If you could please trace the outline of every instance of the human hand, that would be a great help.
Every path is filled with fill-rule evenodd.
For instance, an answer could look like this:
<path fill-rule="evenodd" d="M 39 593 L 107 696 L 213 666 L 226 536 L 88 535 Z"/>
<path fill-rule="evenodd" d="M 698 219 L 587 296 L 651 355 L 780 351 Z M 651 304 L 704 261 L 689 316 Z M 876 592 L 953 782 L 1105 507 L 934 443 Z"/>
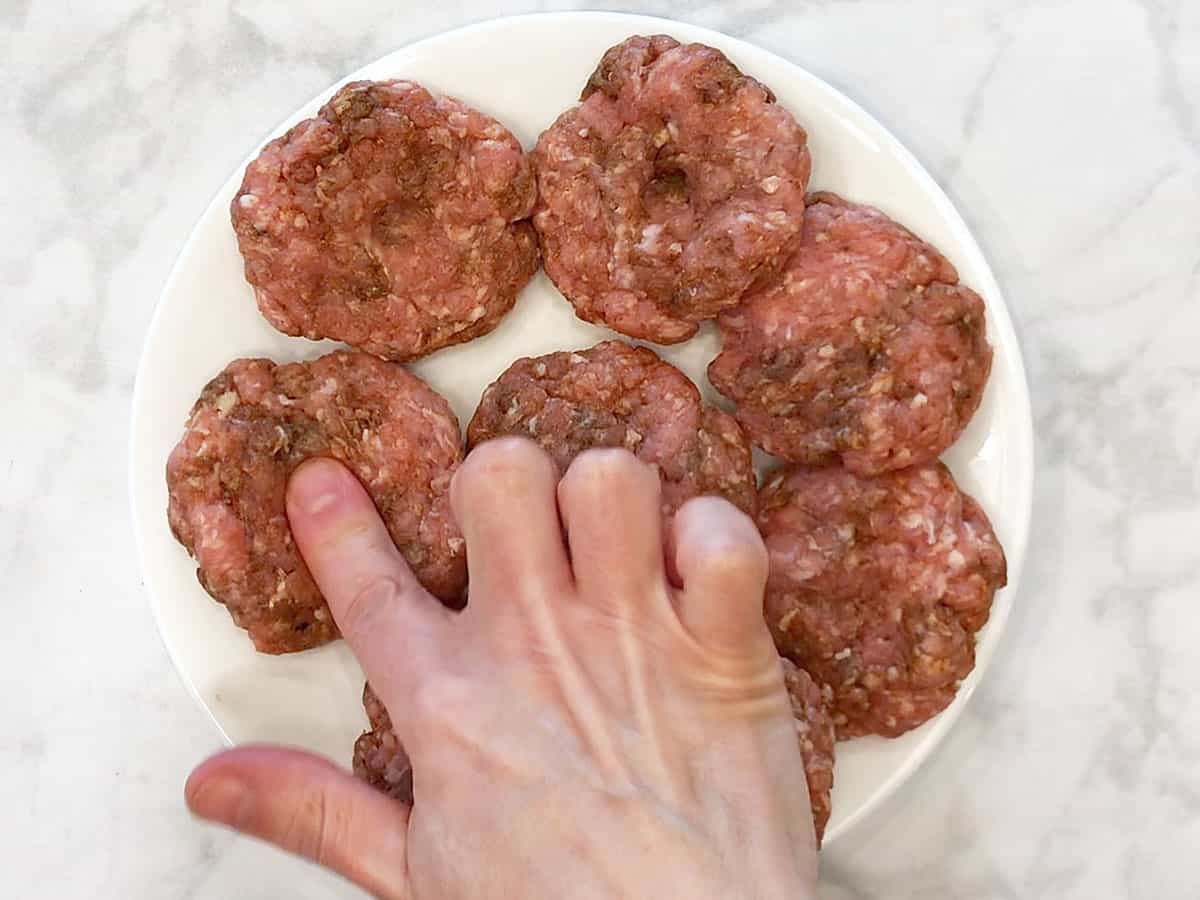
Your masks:
<path fill-rule="evenodd" d="M 679 509 L 664 557 L 657 474 L 622 450 L 593 450 L 578 456 L 560 482 L 550 459 L 529 442 L 508 438 L 486 443 L 469 455 L 454 479 L 451 499 L 469 551 L 470 601 L 462 613 L 449 612 L 419 586 L 396 550 L 365 491 L 344 467 L 325 459 L 302 465 L 289 484 L 288 512 L 296 542 L 413 763 L 415 802 L 410 809 L 319 757 L 283 748 L 245 747 L 218 754 L 193 771 L 185 792 L 194 812 L 318 861 L 384 898 L 804 898 L 815 895 L 816 843 L 796 731 L 776 652 L 761 615 L 767 556 L 752 522 L 724 500 L 698 497 Z"/>

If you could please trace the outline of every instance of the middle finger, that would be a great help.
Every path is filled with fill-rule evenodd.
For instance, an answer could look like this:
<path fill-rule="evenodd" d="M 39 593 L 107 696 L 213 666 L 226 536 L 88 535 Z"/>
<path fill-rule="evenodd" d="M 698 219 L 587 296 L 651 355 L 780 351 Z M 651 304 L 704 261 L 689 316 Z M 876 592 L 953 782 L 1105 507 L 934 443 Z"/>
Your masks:
<path fill-rule="evenodd" d="M 466 540 L 470 587 L 469 609 L 488 611 L 506 603 L 552 601 L 573 587 L 556 504 L 557 471 L 550 457 L 529 440 L 508 437 L 489 441 L 474 449 L 455 474 L 451 487 L 452 509 Z"/>

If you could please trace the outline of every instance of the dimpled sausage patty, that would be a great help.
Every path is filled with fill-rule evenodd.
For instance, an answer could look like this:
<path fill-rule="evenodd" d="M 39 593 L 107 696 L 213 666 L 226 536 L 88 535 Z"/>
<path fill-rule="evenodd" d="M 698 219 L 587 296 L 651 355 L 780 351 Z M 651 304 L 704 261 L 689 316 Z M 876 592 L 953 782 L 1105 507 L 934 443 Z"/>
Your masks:
<path fill-rule="evenodd" d="M 783 469 L 769 478 L 760 494 L 758 521 L 771 561 L 764 608 L 779 649 L 832 692 L 832 711 L 839 738 L 873 734 L 894 737 L 924 722 L 952 702 L 960 682 L 974 667 L 975 634 L 988 620 L 993 595 L 1006 581 L 1006 560 L 986 516 L 974 500 L 960 491 L 945 465 L 934 463 L 875 476 L 859 476 L 841 467 Z"/>
<path fill-rule="evenodd" d="M 869 474 L 934 460 L 960 436 L 980 402 L 993 357 L 986 338 L 983 300 L 960 283 L 955 269 L 939 252 L 873 208 L 851 204 L 832 194 L 815 194 L 806 209 L 802 243 L 782 272 L 748 293 L 743 305 L 720 316 L 722 352 L 708 367 L 712 385 L 736 404 L 736 415 L 753 441 L 768 452 L 797 463 L 824 464 L 839 459 L 852 471 Z"/>
<path fill-rule="evenodd" d="M 533 154 L 540 195 L 533 221 L 542 245 L 547 273 L 582 318 L 638 338 L 669 344 L 681 341 L 696 333 L 697 323 L 736 303 L 752 282 L 782 264 L 799 234 L 811 164 L 804 131 L 764 85 L 741 73 L 721 52 L 701 44 L 681 45 L 668 36 L 632 37 L 607 51 L 583 92 L 580 105 L 562 114 L 540 137 Z"/>
<path fill-rule="evenodd" d="M 308 649 L 339 637 L 324 599 L 295 547 L 285 511 L 286 480 L 304 460 L 319 456 L 336 458 L 354 472 L 374 501 L 397 546 L 423 585 L 447 604 L 460 605 L 466 579 L 463 541 L 450 513 L 448 482 L 462 457 L 458 422 L 444 399 L 401 366 L 358 352 L 344 350 L 307 362 L 279 365 L 267 359 L 235 360 L 205 387 L 188 417 L 185 433 L 167 461 L 168 515 L 173 534 L 197 560 L 199 581 L 249 635 L 259 652 L 280 653 Z"/>
<path fill-rule="evenodd" d="M 260 311 L 278 331 L 311 339 L 332 338 L 394 361 L 405 361 L 486 334 L 513 306 L 518 293 L 539 266 L 536 239 L 528 220 L 536 192 L 530 166 L 516 138 L 498 122 L 451 98 L 434 96 L 412 81 L 352 82 L 336 92 L 315 118 L 304 120 L 265 147 L 248 168 L 230 208 L 247 279 L 254 287 Z"/>
<path fill-rule="evenodd" d="M 486 390 L 467 430 L 469 447 L 502 435 L 528 436 L 551 454 L 562 473 L 577 454 L 592 447 L 623 447 L 658 468 L 662 479 L 664 515 L 672 515 L 686 500 L 699 495 L 720 495 L 751 515 L 756 507 L 756 482 L 749 445 L 733 417 L 704 403 L 697 388 L 684 374 L 647 349 L 611 340 L 589 349 L 517 360 Z"/>

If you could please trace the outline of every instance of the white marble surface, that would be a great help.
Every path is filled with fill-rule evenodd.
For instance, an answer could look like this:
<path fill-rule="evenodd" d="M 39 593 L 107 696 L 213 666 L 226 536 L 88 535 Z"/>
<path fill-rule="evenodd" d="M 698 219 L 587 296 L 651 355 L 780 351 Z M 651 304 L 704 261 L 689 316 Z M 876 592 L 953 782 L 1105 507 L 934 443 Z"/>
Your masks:
<path fill-rule="evenodd" d="M 823 898 L 1195 898 L 1200 892 L 1200 429 L 1200 4 L 1192 0 L 965 0 L 753 2 L 650 4 L 639 7 L 741 35 L 801 63 L 860 101 L 908 143 L 955 199 L 993 261 L 1024 341 L 1037 421 L 1038 483 L 1031 548 L 1016 613 L 998 659 L 950 739 L 888 807 L 824 858 Z M 7 623 L 0 669 L 0 898 L 329 898 L 336 882 L 275 852 L 190 821 L 180 791 L 188 768 L 219 742 L 176 678 L 155 633 L 139 580 L 126 505 L 124 471 L 130 396 L 141 338 L 172 260 L 211 193 L 270 126 L 337 77 L 409 40 L 498 14 L 571 4 L 444 3 L 190 0 L 78 3 L 5 0 L 0 4 L 0 158 L 6 178 L 0 201 L 0 383 L 8 385 L 0 434 L 0 600 Z"/>

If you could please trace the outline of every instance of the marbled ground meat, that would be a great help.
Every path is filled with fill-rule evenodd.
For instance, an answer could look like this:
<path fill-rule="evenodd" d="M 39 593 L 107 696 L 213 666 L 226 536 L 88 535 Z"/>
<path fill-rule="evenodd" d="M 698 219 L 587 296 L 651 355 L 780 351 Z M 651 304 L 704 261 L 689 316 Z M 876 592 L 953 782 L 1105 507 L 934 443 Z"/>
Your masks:
<path fill-rule="evenodd" d="M 772 454 L 803 464 L 823 464 L 839 459 L 852 471 L 869 474 L 934 460 L 958 438 L 979 405 L 991 364 L 982 299 L 960 283 L 954 267 L 936 250 L 873 208 L 851 204 L 830 193 L 812 195 L 805 215 L 802 243 L 781 273 L 750 290 L 743 305 L 719 317 L 723 349 L 707 370 L 712 384 L 736 404 L 738 418 L 754 442 Z"/>
<path fill-rule="evenodd" d="M 547 273 L 583 319 L 608 326 L 633 337 L 664 343 L 680 342 L 696 332 L 697 323 L 736 303 L 754 280 L 780 266 L 799 234 L 811 165 L 804 131 L 764 85 L 742 74 L 721 52 L 700 44 L 681 45 L 668 36 L 632 37 L 606 52 L 584 90 L 580 105 L 566 112 L 539 138 L 533 156 L 540 194 L 533 222 L 540 238 Z"/>
<path fill-rule="evenodd" d="M 469 447 L 501 435 L 521 435 L 531 438 L 551 454 L 562 472 L 581 451 L 594 447 L 623 447 L 658 468 L 662 477 L 664 514 L 670 515 L 689 498 L 706 494 L 723 496 L 751 515 L 756 505 L 756 483 L 749 445 L 733 417 L 703 403 L 698 389 L 684 374 L 647 349 L 612 340 L 578 352 L 560 352 L 515 361 L 485 392 L 467 430 Z"/>
<path fill-rule="evenodd" d="M 466 577 L 463 542 L 451 515 L 448 497 L 449 481 L 462 456 L 458 422 L 445 400 L 401 366 L 363 353 L 343 350 L 308 362 L 279 365 L 267 359 L 234 360 L 204 388 L 187 421 L 185 433 L 168 460 L 169 522 L 175 536 L 197 560 L 199 581 L 249 634 L 259 652 L 280 653 L 315 647 L 339 636 L 328 608 L 294 544 L 284 509 L 287 478 L 303 460 L 317 456 L 333 457 L 350 467 L 371 495 L 395 542 L 421 582 L 434 594 L 451 605 L 461 603 Z"/>
<path fill-rule="evenodd" d="M 248 280 L 254 288 L 260 310 L 272 325 L 286 334 L 339 340 L 393 361 L 409 360 L 489 332 L 512 307 L 519 291 L 537 269 L 539 252 L 529 219 L 536 190 L 529 163 L 515 137 L 497 121 L 453 99 L 434 96 L 412 81 L 352 82 L 337 92 L 314 118 L 303 121 L 266 146 L 248 168 L 230 209 Z"/>
<path fill-rule="evenodd" d="M 946 466 L 936 462 L 874 476 L 858 476 L 842 467 L 782 469 L 770 477 L 760 494 L 758 522 L 769 552 L 770 568 L 765 604 L 767 619 L 780 650 L 832 691 L 833 718 L 840 738 L 866 734 L 896 736 L 922 723 L 946 707 L 974 664 L 975 634 L 987 621 L 994 592 L 1006 583 L 1006 559 L 987 518 L 975 501 L 960 491 Z"/>
<path fill-rule="evenodd" d="M 831 795 L 834 777 L 834 758 L 835 730 L 828 706 L 828 689 L 823 689 L 805 672 L 785 657 L 782 661 L 785 684 L 793 710 L 813 815 L 818 845 L 821 841 L 831 812 Z"/>
<path fill-rule="evenodd" d="M 352 763 L 354 773 L 363 780 L 397 800 L 409 803 L 413 801 L 413 781 L 410 761 L 393 730 L 389 714 L 368 683 L 364 686 L 362 702 L 369 720 L 369 729 L 359 736 L 354 745 Z"/>

